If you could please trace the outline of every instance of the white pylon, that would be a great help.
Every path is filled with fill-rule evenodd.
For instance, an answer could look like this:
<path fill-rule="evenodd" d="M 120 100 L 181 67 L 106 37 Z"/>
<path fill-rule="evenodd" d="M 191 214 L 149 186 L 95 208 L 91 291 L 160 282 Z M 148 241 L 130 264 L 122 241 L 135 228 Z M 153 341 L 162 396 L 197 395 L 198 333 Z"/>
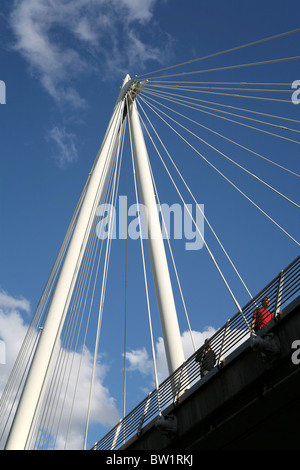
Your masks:
<path fill-rule="evenodd" d="M 89 229 L 102 196 L 104 194 L 113 164 L 115 153 L 118 146 L 123 121 L 124 105 L 124 96 L 129 87 L 130 77 L 126 76 L 113 111 L 102 145 L 96 157 L 85 196 L 59 276 L 40 338 L 26 381 L 6 444 L 6 450 L 26 450 L 27 441 L 35 415 L 42 397 L 50 367 L 53 354 L 60 335 L 76 281 L 77 276 L 89 235 Z"/>
<path fill-rule="evenodd" d="M 169 374 L 171 375 L 184 361 L 184 357 L 181 338 L 168 266 L 161 229 L 150 169 L 149 168 L 148 155 L 135 101 L 129 105 L 130 130 L 132 138 L 137 177 L 142 208 L 146 208 L 147 214 L 144 214 L 147 222 L 148 234 L 148 245 L 155 287 L 161 324 Z"/>

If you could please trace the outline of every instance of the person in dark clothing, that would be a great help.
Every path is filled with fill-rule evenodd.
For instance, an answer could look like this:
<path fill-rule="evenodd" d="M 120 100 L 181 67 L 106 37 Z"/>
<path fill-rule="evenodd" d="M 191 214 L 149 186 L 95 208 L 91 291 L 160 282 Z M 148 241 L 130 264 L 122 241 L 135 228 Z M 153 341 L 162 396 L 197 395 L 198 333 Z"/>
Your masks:
<path fill-rule="evenodd" d="M 201 377 L 202 377 L 208 373 L 214 366 L 216 361 L 216 356 L 214 352 L 211 348 L 209 338 L 206 338 L 205 341 L 204 345 L 199 351 L 195 358 L 195 361 L 199 363 L 200 367 L 200 373 Z"/>

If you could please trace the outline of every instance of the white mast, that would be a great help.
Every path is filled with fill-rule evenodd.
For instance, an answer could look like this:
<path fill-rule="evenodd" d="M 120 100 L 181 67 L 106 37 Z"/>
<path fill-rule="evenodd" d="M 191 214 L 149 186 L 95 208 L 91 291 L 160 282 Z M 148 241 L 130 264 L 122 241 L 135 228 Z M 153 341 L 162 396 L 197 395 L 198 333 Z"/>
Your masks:
<path fill-rule="evenodd" d="M 139 93 L 141 85 L 127 75 L 124 80 L 101 147 L 97 155 L 85 196 L 59 276 L 51 301 L 46 319 L 22 394 L 6 444 L 6 450 L 25 450 L 38 407 L 42 400 L 53 355 L 61 333 L 87 242 L 92 221 L 105 190 L 110 175 L 119 141 L 126 111 L 128 111 L 130 121 L 141 201 L 151 215 L 148 221 L 148 243 L 163 335 L 169 371 L 170 375 L 184 362 L 184 358 L 174 300 L 163 241 L 148 162 L 148 156 L 140 124 L 135 102 L 129 105 L 129 111 L 125 107 L 125 96 L 131 86 L 133 93 Z"/>
<path fill-rule="evenodd" d="M 179 327 L 167 261 L 157 208 L 151 174 L 149 167 L 147 151 L 135 101 L 129 107 L 130 130 L 132 139 L 141 204 L 148 210 L 146 216 L 148 232 L 148 245 L 152 268 L 160 318 L 169 373 L 171 375 L 184 361 L 184 357 Z"/>
<path fill-rule="evenodd" d="M 101 197 L 105 190 L 113 164 L 115 153 L 119 143 L 120 131 L 122 127 L 124 107 L 124 96 L 130 85 L 130 77 L 126 75 L 101 147 L 97 155 L 86 193 L 70 243 L 60 273 L 41 335 L 22 394 L 6 445 L 6 450 L 22 450 L 26 448 L 26 444 L 38 405 L 42 397 L 53 354 L 61 332 L 72 294 L 88 238 L 90 225 L 97 208 L 97 201 L 101 201 Z"/>

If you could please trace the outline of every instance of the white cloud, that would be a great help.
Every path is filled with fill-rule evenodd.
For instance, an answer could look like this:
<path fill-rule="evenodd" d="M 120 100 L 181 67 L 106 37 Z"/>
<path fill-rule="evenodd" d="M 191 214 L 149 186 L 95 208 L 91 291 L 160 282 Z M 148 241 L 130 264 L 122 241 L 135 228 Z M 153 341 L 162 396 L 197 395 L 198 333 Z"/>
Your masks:
<path fill-rule="evenodd" d="M 23 298 L 16 298 L 10 295 L 6 292 L 2 290 L 0 293 L 0 338 L 3 342 L 5 346 L 5 360 L 3 365 L 1 365 L 0 384 L 0 393 L 3 390 L 14 362 L 26 333 L 27 327 L 19 312 L 20 310 L 25 312 L 28 314 L 30 311 L 30 302 Z"/>
<path fill-rule="evenodd" d="M 107 80 L 113 75 L 120 74 L 122 79 L 132 68 L 134 74 L 142 71 L 148 60 L 160 62 L 169 50 L 170 39 L 163 31 L 164 39 L 159 48 L 151 45 L 142 39 L 137 27 L 159 28 L 153 21 L 153 10 L 157 0 L 40 0 L 19 0 L 13 2 L 10 18 L 10 23 L 14 36 L 14 49 L 19 52 L 29 65 L 30 73 L 37 78 L 44 89 L 54 100 L 61 109 L 66 110 L 66 106 L 79 111 L 87 106 L 86 98 L 79 93 L 75 83 L 95 72 L 100 80 Z M 63 167 L 77 159 L 77 151 L 73 135 L 55 126 L 50 132 L 50 136 L 57 145 L 57 163 Z"/>
<path fill-rule="evenodd" d="M 137 20 L 143 23 L 149 21 L 152 17 L 152 13 L 154 5 L 156 2 L 156 0 L 143 0 L 142 2 L 139 0 L 114 0 L 115 5 L 123 6 L 127 9 L 129 13 L 128 17 L 132 20 L 130 21 Z"/>
<path fill-rule="evenodd" d="M 6 292 L 2 290 L 0 292 L 0 336 L 2 357 L 0 359 L 0 397 L 1 397 L 14 363 L 26 334 L 28 328 L 19 311 L 25 312 L 27 316 L 30 311 L 30 302 L 22 297 L 18 298 L 11 296 Z M 2 419 L 0 423 L 2 427 L 6 417 L 4 408 L 2 406 Z M 7 404 L 9 410 L 12 405 L 12 398 L 7 395 Z M 3 447 L 7 434 L 7 430 L 4 430 L 3 441 L 0 440 L 1 447 Z M 1 426 L 0 437 L 3 430 Z"/>
<path fill-rule="evenodd" d="M 87 417 L 93 364 L 93 356 L 89 350 L 85 348 L 82 356 L 78 353 L 68 352 L 64 351 L 63 360 L 65 365 L 63 385 L 59 384 L 59 394 L 56 400 L 52 398 L 57 409 L 56 413 L 51 415 L 53 419 L 52 432 L 49 443 L 54 446 L 54 436 L 56 436 L 55 449 L 82 449 L 84 440 L 85 430 L 85 425 Z M 108 371 L 106 366 L 98 363 L 95 373 L 93 392 L 90 414 L 90 425 L 97 424 L 112 427 L 121 418 L 116 406 L 115 400 L 110 394 L 109 389 L 102 384 Z M 49 396 L 55 396 L 56 389 L 53 388 Z"/>
<path fill-rule="evenodd" d="M 133 371 L 138 371 L 146 375 L 153 375 L 153 361 L 147 350 L 144 347 L 140 349 L 131 351 L 126 353 L 126 357 L 129 364 L 128 370 Z M 156 353 L 155 357 L 158 379 L 159 384 L 169 375 L 168 370 L 163 339 L 161 336 L 157 340 L 155 347 Z M 212 336 L 216 331 L 213 327 L 209 326 L 204 329 L 204 332 L 192 331 L 193 340 L 196 348 L 197 349 L 204 343 L 205 339 Z M 184 331 L 181 336 L 183 350 L 185 359 L 188 359 L 194 352 L 193 344 L 190 333 L 189 331 Z"/>
<path fill-rule="evenodd" d="M 52 97 L 59 102 L 71 102 L 73 106 L 77 107 L 81 105 L 83 101 L 74 99 L 74 92 L 71 87 L 63 87 L 63 82 L 75 72 L 83 69 L 84 63 L 77 51 L 72 48 L 63 48 L 61 44 L 51 38 L 51 29 L 62 22 L 62 14 L 67 13 L 62 2 L 61 8 L 58 8 L 58 2 L 49 2 L 42 0 L 24 0 L 20 2 L 15 2 L 11 17 L 11 25 L 16 38 L 15 49 L 20 52 L 30 65 L 31 71 L 39 77 L 43 86 Z"/>
<path fill-rule="evenodd" d="M 56 144 L 57 150 L 54 155 L 54 157 L 58 163 L 58 165 L 62 168 L 66 167 L 67 164 L 74 162 L 78 158 L 78 154 L 76 144 L 76 136 L 73 134 L 67 132 L 65 128 L 59 128 L 55 125 L 50 131 L 48 135 L 49 139 L 53 140 Z"/>
<path fill-rule="evenodd" d="M 126 353 L 126 357 L 129 363 L 128 371 L 133 371 L 137 370 L 142 373 L 148 375 L 152 370 L 153 366 L 153 362 L 150 357 L 145 347 L 142 348 L 137 350 L 132 350 Z"/>
<path fill-rule="evenodd" d="M 69 416 L 72 409 L 71 430 L 69 434 L 67 448 L 78 449 L 82 448 L 87 414 L 87 399 L 90 389 L 90 380 L 92 372 L 93 358 L 89 350 L 85 349 L 83 355 L 64 350 L 64 364 L 72 364 L 72 368 L 66 369 L 65 380 L 62 390 L 66 390 L 66 394 L 60 393 L 57 403 L 57 411 L 51 433 L 57 432 L 56 448 L 64 448 L 69 421 Z M 0 340 L 5 346 L 5 359 L 4 364 L 0 363 L 0 396 L 1 396 L 26 334 L 28 327 L 21 314 L 22 311 L 29 312 L 31 304 L 24 298 L 16 298 L 1 290 L 0 295 Z M 95 374 L 90 424 L 113 426 L 120 418 L 115 401 L 107 387 L 103 383 L 109 369 L 103 364 L 98 363 Z M 4 445 L 8 430 L 6 430 L 0 447 Z M 74 402 L 73 401 L 75 385 L 77 385 L 77 389 Z M 56 427 L 59 419 L 60 426 Z M 51 436 L 51 443 L 55 437 Z M 65 386 L 68 378 L 68 387 Z M 10 407 L 11 397 L 8 404 Z M 64 412 L 61 416 L 60 410 Z"/>
<path fill-rule="evenodd" d="M 150 58 L 160 61 L 164 53 L 144 42 L 134 32 L 133 23 L 142 24 L 149 23 L 152 18 L 153 8 L 157 0 L 96 0 L 92 2 L 87 0 L 21 0 L 14 2 L 10 18 L 10 22 L 15 38 L 15 48 L 27 61 L 33 74 L 37 75 L 46 91 L 59 103 L 68 103 L 77 108 L 84 106 L 84 101 L 70 84 L 70 79 L 79 77 L 88 72 L 95 70 L 95 64 L 100 65 L 102 77 L 107 69 L 109 74 L 112 70 L 121 71 L 128 64 L 134 64 L 141 66 Z"/>
<path fill-rule="evenodd" d="M 128 30 L 128 43 L 129 61 L 132 66 L 140 60 L 143 64 L 149 60 L 157 60 L 161 52 L 158 47 L 149 48 L 136 34 L 133 30 Z"/>
<path fill-rule="evenodd" d="M 2 290 L 1 292 L 0 290 L 0 308 L 8 309 L 12 310 L 13 309 L 17 309 L 22 310 L 28 313 L 30 312 L 30 302 L 24 298 L 23 297 L 19 298 L 16 298 L 11 296 L 6 292 Z"/>

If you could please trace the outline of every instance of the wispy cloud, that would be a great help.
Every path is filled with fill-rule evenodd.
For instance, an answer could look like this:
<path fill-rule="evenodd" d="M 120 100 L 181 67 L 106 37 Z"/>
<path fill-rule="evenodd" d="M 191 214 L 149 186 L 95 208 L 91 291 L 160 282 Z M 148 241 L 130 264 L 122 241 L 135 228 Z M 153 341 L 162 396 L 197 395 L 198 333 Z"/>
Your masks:
<path fill-rule="evenodd" d="M 59 128 L 55 125 L 48 134 L 48 139 L 52 140 L 56 144 L 57 148 L 57 152 L 54 152 L 54 157 L 57 162 L 60 168 L 64 168 L 70 163 L 74 162 L 78 157 L 78 153 L 76 145 L 76 137 L 73 133 L 68 133 L 65 128 Z"/>
<path fill-rule="evenodd" d="M 10 17 L 12 29 L 15 35 L 15 49 L 25 58 L 29 65 L 31 72 L 39 78 L 43 86 L 50 95 L 58 102 L 69 102 L 76 107 L 82 105 L 82 101 L 75 92 L 73 88 L 69 86 L 63 86 L 67 76 L 71 76 L 76 71 L 80 71 L 84 68 L 84 63 L 76 50 L 69 47 L 65 48 L 57 41 L 53 39 L 54 34 L 52 29 L 57 25 L 63 25 L 67 20 L 67 16 L 63 22 L 62 16 L 64 8 L 63 1 L 61 7 L 56 9 L 58 2 L 53 2 L 30 0 L 22 0 L 24 1 L 14 3 L 14 8 Z"/>
<path fill-rule="evenodd" d="M 152 370 L 152 364 L 153 364 L 149 355 L 148 352 L 144 346 L 143 348 L 135 350 L 128 351 L 126 354 L 126 358 L 128 361 L 129 365 L 128 370 L 132 371 L 136 371 L 137 370 L 143 374 L 144 374 L 148 375 Z"/>
<path fill-rule="evenodd" d="M 30 312 L 30 302 L 24 298 L 23 297 L 17 298 L 10 295 L 6 292 L 2 290 L 1 292 L 0 290 L 0 308 L 7 310 L 13 310 L 17 309 L 18 310 L 22 310 L 28 313 Z"/>
<path fill-rule="evenodd" d="M 76 85 L 86 78 L 97 74 L 98 80 L 106 80 L 113 75 L 124 75 L 132 70 L 134 74 L 142 72 L 149 60 L 160 62 L 169 50 L 170 39 L 166 33 L 159 31 L 165 37 L 159 48 L 152 45 L 145 40 L 144 28 L 149 27 L 155 37 L 154 30 L 160 30 L 157 22 L 153 21 L 153 11 L 157 0 L 25 0 L 14 0 L 9 20 L 14 36 L 13 48 L 26 60 L 30 72 L 39 82 L 63 112 L 80 111 L 88 105 L 86 98 Z M 77 159 L 78 153 L 73 135 L 58 126 L 50 130 L 50 137 L 57 145 L 57 162 L 62 168 Z"/>
<path fill-rule="evenodd" d="M 10 22 L 15 38 L 14 48 L 25 58 L 29 65 L 31 72 L 39 78 L 46 91 L 59 103 L 69 103 L 76 108 L 84 106 L 84 100 L 70 83 L 70 77 L 79 77 L 98 68 L 103 73 L 105 69 L 121 71 L 128 64 L 134 64 L 141 66 L 150 59 L 160 61 L 162 56 L 162 50 L 151 46 L 138 37 L 135 26 L 148 24 L 152 17 L 153 8 L 157 0 L 146 0 L 141 2 L 136 0 L 76 0 L 22 0 L 14 2 L 10 18 Z"/>

